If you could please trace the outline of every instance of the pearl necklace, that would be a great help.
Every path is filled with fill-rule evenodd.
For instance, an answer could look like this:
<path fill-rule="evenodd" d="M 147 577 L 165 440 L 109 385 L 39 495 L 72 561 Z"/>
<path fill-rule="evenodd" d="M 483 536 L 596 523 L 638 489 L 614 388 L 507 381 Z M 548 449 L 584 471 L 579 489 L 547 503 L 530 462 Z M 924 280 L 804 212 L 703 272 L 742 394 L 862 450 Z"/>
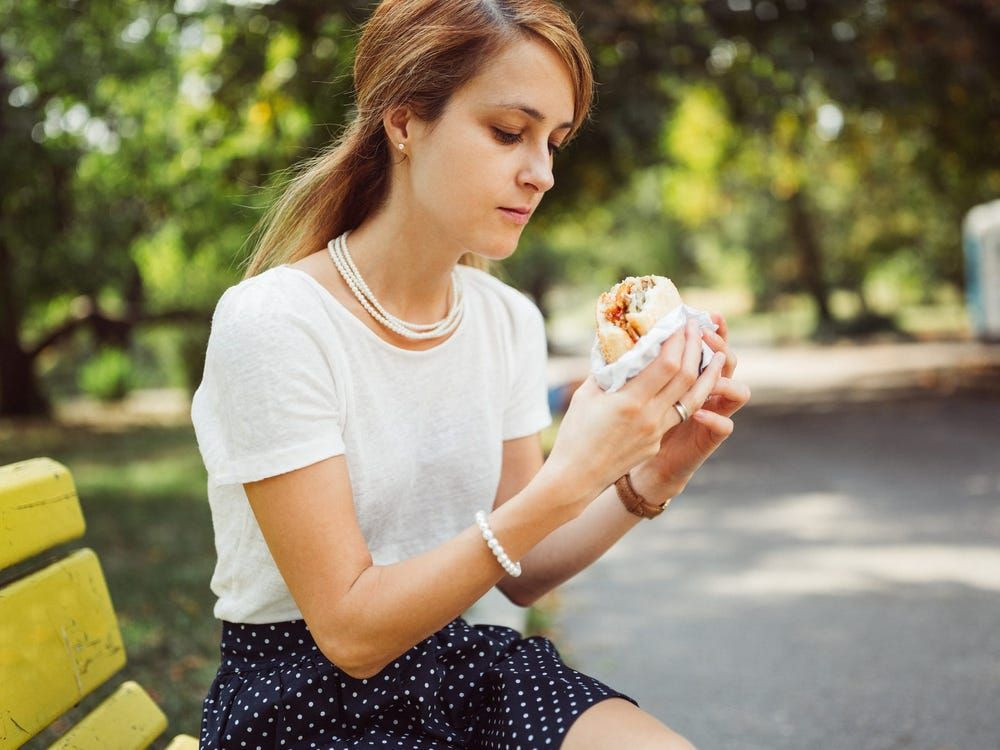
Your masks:
<path fill-rule="evenodd" d="M 330 241 L 327 246 L 328 253 L 341 275 L 363 307 L 380 323 L 391 330 L 408 339 L 418 340 L 442 337 L 455 329 L 461 321 L 464 309 L 464 301 L 461 278 L 456 269 L 452 270 L 452 287 L 449 294 L 451 306 L 447 315 L 436 323 L 424 324 L 411 323 L 394 316 L 382 307 L 361 276 L 348 251 L 346 240 L 349 230 Z"/>

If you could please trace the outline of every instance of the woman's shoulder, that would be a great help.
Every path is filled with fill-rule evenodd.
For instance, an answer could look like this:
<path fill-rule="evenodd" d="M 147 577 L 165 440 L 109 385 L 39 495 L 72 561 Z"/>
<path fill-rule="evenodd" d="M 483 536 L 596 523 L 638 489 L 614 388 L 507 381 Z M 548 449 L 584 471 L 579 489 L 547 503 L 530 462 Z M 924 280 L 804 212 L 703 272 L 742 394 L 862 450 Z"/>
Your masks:
<path fill-rule="evenodd" d="M 261 339 L 290 326 L 307 327 L 317 320 L 315 312 L 309 309 L 311 296 L 303 293 L 296 283 L 295 275 L 279 265 L 242 280 L 225 289 L 216 304 L 212 317 L 212 333 L 224 334 L 242 339 Z"/>
<path fill-rule="evenodd" d="M 243 279 L 224 290 L 217 302 L 214 315 L 226 314 L 239 317 L 264 315 L 269 317 L 301 309 L 304 299 L 295 284 L 295 275 L 282 266 L 275 266 L 251 277 Z"/>

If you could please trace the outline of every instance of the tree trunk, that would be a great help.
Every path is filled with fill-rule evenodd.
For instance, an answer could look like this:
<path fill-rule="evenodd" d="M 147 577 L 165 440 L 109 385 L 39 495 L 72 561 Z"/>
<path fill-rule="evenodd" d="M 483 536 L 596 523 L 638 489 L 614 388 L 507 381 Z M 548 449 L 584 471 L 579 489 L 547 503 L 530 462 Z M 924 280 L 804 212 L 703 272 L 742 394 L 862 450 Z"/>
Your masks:
<path fill-rule="evenodd" d="M 789 226 L 796 253 L 798 254 L 804 285 L 816 304 L 818 316 L 818 333 L 824 333 L 833 329 L 833 320 L 829 307 L 829 288 L 824 278 L 822 267 L 822 256 L 815 234 L 812 218 L 807 208 L 803 192 L 800 188 L 787 200 Z"/>
<path fill-rule="evenodd" d="M 862 284 L 859 284 L 856 289 L 856 295 L 859 303 L 861 316 L 868 316 L 872 314 L 872 309 L 864 292 Z"/>
<path fill-rule="evenodd" d="M 19 339 L 20 321 L 20 311 L 15 297 L 9 253 L 6 243 L 0 238 L 0 416 L 48 415 L 50 405 L 42 393 L 34 367 L 34 357 L 24 350 Z"/>

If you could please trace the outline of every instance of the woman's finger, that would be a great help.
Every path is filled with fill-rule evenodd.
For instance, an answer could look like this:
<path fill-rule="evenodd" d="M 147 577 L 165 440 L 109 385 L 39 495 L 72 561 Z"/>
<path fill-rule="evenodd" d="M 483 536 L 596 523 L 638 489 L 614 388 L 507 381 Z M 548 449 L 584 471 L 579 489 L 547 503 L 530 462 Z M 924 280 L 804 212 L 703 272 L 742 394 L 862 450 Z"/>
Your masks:
<path fill-rule="evenodd" d="M 619 391 L 623 393 L 634 392 L 635 396 L 639 398 L 640 403 L 645 403 L 656 396 L 659 392 L 673 380 L 682 364 L 686 341 L 685 329 L 681 328 L 662 343 L 656 358 L 645 368 L 634 377 L 628 380 Z"/>
<path fill-rule="evenodd" d="M 751 393 L 747 385 L 725 377 L 720 377 L 712 393 L 702 407 L 727 417 L 731 416 L 749 401 Z"/>
<path fill-rule="evenodd" d="M 682 372 L 686 372 L 693 380 L 697 378 L 699 367 L 702 357 L 702 352 L 701 337 L 699 334 L 700 328 L 696 319 L 692 318 L 686 322 L 685 330 L 686 336 L 684 353 L 682 364 Z"/>
<path fill-rule="evenodd" d="M 732 400 L 744 402 L 748 401 L 750 397 L 750 390 L 749 386 L 741 382 L 725 376 L 720 376 L 711 395 L 721 395 Z"/>
<path fill-rule="evenodd" d="M 655 398 L 655 407 L 659 413 L 665 415 L 667 422 L 665 429 L 669 429 L 681 422 L 680 416 L 677 409 L 673 408 L 675 403 L 680 402 L 691 416 L 700 408 L 711 393 L 721 372 L 724 361 L 722 354 L 716 353 L 709 364 L 690 388 L 678 393 L 673 383 L 668 387 L 664 388 Z M 679 384 L 683 388 L 683 381 Z"/>
<path fill-rule="evenodd" d="M 721 441 L 727 438 L 733 433 L 734 427 L 733 421 L 729 418 L 715 412 L 703 409 L 699 409 L 692 418 L 709 429 L 712 433 L 714 437 Z"/>
<path fill-rule="evenodd" d="M 716 332 L 723 340 L 728 341 L 728 327 L 724 317 L 721 313 L 711 312 L 710 317 L 717 326 L 720 326 Z"/>
<path fill-rule="evenodd" d="M 702 329 L 702 335 L 706 342 L 713 351 L 721 351 L 725 353 L 726 357 L 726 364 L 723 370 L 724 377 L 731 377 L 735 370 L 737 362 L 736 356 L 728 345 L 727 341 L 716 333 L 706 329 Z"/>
<path fill-rule="evenodd" d="M 698 370 L 702 355 L 702 346 L 697 319 L 692 318 L 688 320 L 681 330 L 685 338 L 680 368 L 676 372 L 655 397 L 660 403 L 657 407 L 658 413 L 662 414 L 682 397 L 698 379 Z"/>

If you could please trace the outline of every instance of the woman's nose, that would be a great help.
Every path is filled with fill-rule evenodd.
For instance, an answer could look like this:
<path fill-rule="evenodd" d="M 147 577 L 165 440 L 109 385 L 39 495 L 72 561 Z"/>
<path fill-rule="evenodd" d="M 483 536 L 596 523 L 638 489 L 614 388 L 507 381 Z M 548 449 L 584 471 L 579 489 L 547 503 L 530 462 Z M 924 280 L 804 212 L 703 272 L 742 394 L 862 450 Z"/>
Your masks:
<path fill-rule="evenodd" d="M 543 193 L 550 189 L 554 184 L 552 157 L 546 145 L 543 156 L 533 150 L 529 158 L 529 163 L 524 167 L 522 181 L 532 186 L 538 191 Z"/>

